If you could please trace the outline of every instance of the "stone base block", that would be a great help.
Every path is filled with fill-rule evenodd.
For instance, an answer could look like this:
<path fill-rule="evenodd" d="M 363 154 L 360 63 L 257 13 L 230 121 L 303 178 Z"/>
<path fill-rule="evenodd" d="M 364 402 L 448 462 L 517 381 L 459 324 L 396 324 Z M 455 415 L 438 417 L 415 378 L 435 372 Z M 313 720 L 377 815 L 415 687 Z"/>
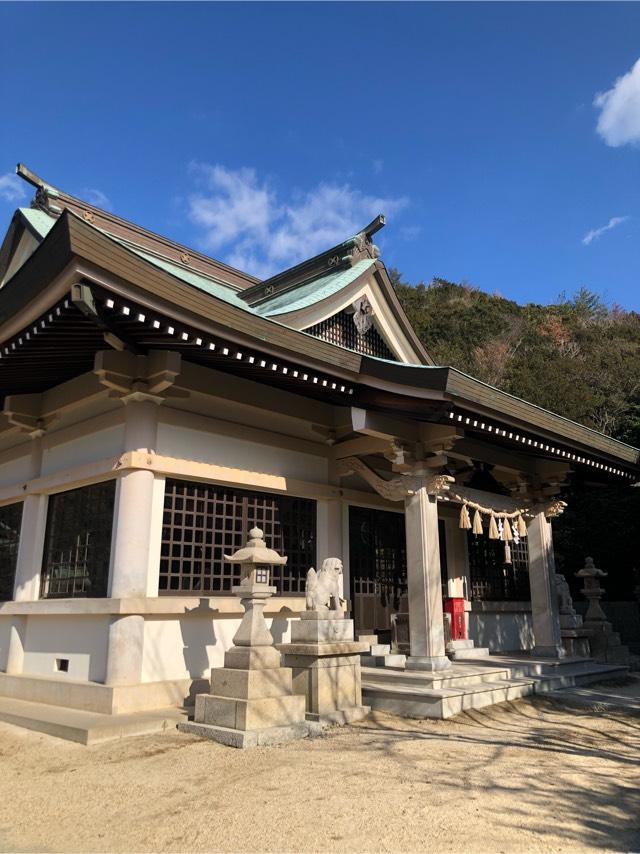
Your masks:
<path fill-rule="evenodd" d="M 370 654 L 374 656 L 382 656 L 387 655 L 391 653 L 391 646 L 388 644 L 381 644 L 377 643 L 371 645 L 370 650 Z"/>
<path fill-rule="evenodd" d="M 292 693 L 292 695 L 249 700 L 211 695 L 197 695 L 194 719 L 197 723 L 203 723 L 226 728 L 245 731 L 297 724 L 305 720 L 305 698 Z"/>
<path fill-rule="evenodd" d="M 449 653 L 450 660 L 464 660 L 489 657 L 490 653 L 489 648 L 474 647 L 470 648 L 456 650 L 456 648 Z"/>
<path fill-rule="evenodd" d="M 313 654 L 300 654 L 299 650 L 305 646 L 298 644 L 282 645 L 285 666 L 293 670 L 293 691 L 305 700 L 306 712 L 318 716 L 332 714 L 337 711 L 345 711 L 362 706 L 362 698 L 360 660 L 359 652 L 363 644 L 353 642 L 340 644 L 319 644 Z M 327 648 L 332 649 L 340 649 L 332 654 L 327 654 Z"/>
<path fill-rule="evenodd" d="M 322 714 L 318 714 L 310 712 L 306 713 L 306 720 L 312 722 L 320 724 L 322 727 L 349 724 L 363 719 L 369 714 L 371 710 L 369 706 L 355 706 L 350 708 L 336 710 Z"/>
<path fill-rule="evenodd" d="M 561 629 L 577 629 L 581 627 L 583 623 L 583 620 L 581 616 L 577 614 L 561 614 L 559 616 L 559 620 Z"/>
<path fill-rule="evenodd" d="M 243 670 L 228 668 L 213 668 L 211 674 L 211 695 L 230 698 L 257 699 L 279 697 L 292 693 L 292 674 L 289 668 L 270 668 L 263 670 Z"/>
<path fill-rule="evenodd" d="M 344 641 L 353 641 L 354 635 L 354 627 L 353 620 L 339 619 L 302 619 L 291 623 L 291 643 L 330 643 Z"/>
<path fill-rule="evenodd" d="M 338 620 L 342 621 L 345 617 L 345 612 L 342 610 L 331 610 L 327 608 L 320 610 L 305 610 L 300 612 L 300 619 L 304 621 Z"/>
<path fill-rule="evenodd" d="M 532 656 L 537 657 L 553 658 L 557 659 L 564 658 L 566 654 L 564 647 L 560 645 L 558 646 L 536 646 L 532 649 Z"/>
<path fill-rule="evenodd" d="M 444 656 L 408 656 L 406 662 L 406 670 L 431 671 L 437 671 L 444 670 L 452 666 L 448 657 Z"/>
<path fill-rule="evenodd" d="M 378 643 L 378 636 L 374 634 L 358 634 L 357 640 L 361 642 L 366 643 L 370 646 Z"/>
<path fill-rule="evenodd" d="M 273 646 L 255 647 L 239 647 L 233 646 L 225 653 L 224 662 L 224 668 L 248 670 L 258 670 L 271 669 L 280 667 L 280 655 L 277 649 Z"/>
<path fill-rule="evenodd" d="M 262 746 L 272 746 L 307 737 L 318 732 L 322 727 L 314 727 L 313 723 L 303 722 L 246 731 L 216 725 L 194 722 L 179 723 L 178 730 L 216 741 L 224 745 L 239 748 L 246 748 Z"/>
<path fill-rule="evenodd" d="M 458 639 L 449 641 L 446 645 L 446 652 L 448 653 L 452 651 L 461 650 L 468 650 L 474 648 L 474 641 L 469 639 Z"/>

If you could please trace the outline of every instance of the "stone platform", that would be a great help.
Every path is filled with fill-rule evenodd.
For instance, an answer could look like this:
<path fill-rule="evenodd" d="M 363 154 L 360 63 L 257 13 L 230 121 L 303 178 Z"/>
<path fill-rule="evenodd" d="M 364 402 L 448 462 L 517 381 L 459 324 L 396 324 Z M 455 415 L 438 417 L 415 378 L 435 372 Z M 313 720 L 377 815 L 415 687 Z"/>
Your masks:
<path fill-rule="evenodd" d="M 164 732 L 175 729 L 176 725 L 187 720 L 187 709 L 174 707 L 124 714 L 110 714 L 83 710 L 57 705 L 0 697 L 0 721 L 31 730 L 85 745 L 90 745 L 130 737 Z"/>
<path fill-rule="evenodd" d="M 508 656 L 497 655 L 454 661 L 448 670 L 439 672 L 408 671 L 400 668 L 362 667 L 363 699 L 373 710 L 384 711 L 404 717 L 446 719 L 461 712 L 521 698 L 536 693 L 542 693 L 625 677 L 628 671 L 626 667 L 598 664 L 591 659 L 581 658 L 547 659 L 524 654 Z"/>

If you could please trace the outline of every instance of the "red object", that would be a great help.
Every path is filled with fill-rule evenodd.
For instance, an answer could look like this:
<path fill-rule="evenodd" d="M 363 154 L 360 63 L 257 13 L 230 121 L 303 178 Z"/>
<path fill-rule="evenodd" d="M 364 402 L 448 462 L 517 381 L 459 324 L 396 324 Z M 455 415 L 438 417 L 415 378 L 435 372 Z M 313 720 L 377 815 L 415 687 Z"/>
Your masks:
<path fill-rule="evenodd" d="M 451 640 L 463 640 L 467 639 L 465 616 L 465 602 L 464 598 L 452 597 L 445 597 L 444 602 L 444 611 L 451 615 Z"/>

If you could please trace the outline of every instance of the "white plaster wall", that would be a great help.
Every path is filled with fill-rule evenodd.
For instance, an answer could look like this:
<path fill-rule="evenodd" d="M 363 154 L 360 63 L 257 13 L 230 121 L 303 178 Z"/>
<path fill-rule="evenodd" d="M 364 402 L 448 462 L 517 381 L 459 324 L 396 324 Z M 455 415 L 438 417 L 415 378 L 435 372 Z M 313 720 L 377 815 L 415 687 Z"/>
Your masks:
<path fill-rule="evenodd" d="M 486 612 L 471 611 L 468 615 L 469 637 L 474 640 L 476 646 L 487 647 L 494 652 L 504 651 L 508 652 L 531 649 L 534 645 L 534 638 L 531 612 Z"/>
<path fill-rule="evenodd" d="M 124 445 L 124 425 L 116 425 L 45 449 L 43 453 L 42 468 L 42 476 L 65 469 L 78 466 L 122 453 Z"/>
<path fill-rule="evenodd" d="M 0 617 L 0 671 L 6 670 L 10 632 L 12 621 L 12 617 Z"/>
<path fill-rule="evenodd" d="M 158 427 L 157 451 L 161 455 L 252 471 L 259 473 L 276 475 L 326 484 L 328 476 L 328 460 L 322 457 L 232 437 L 219 435 L 172 425 L 160 423 Z"/>
<path fill-rule="evenodd" d="M 29 616 L 27 623 L 25 645 L 24 674 L 37 675 L 76 680 L 103 682 L 106 674 L 106 665 L 109 617 L 100 615 L 92 616 Z M 55 658 L 69 658 L 69 669 L 67 673 L 61 673 L 55 669 Z"/>
<path fill-rule="evenodd" d="M 30 453 L 25 456 L 20 456 L 15 459 L 0 465 L 0 486 L 6 486 L 23 483 L 31 477 L 31 455 Z M 20 448 L 20 452 L 23 452 L 24 448 Z M 30 452 L 30 446 L 27 447 Z"/>
<path fill-rule="evenodd" d="M 187 615 L 177 618 L 145 619 L 142 682 L 189 678 L 209 678 L 211 668 L 224 666 L 224 652 L 232 646 L 232 641 L 240 623 L 239 619 L 214 619 L 205 615 Z M 265 619 L 277 643 L 290 642 L 290 622 L 285 616 Z"/>

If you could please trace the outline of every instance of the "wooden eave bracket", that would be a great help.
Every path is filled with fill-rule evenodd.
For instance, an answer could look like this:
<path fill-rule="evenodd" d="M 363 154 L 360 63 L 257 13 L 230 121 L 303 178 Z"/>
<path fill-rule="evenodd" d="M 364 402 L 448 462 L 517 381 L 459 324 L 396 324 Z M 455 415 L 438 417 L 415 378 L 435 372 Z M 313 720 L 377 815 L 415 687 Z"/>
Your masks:
<path fill-rule="evenodd" d="M 20 395 L 10 395 L 5 398 L 3 412 L 10 424 L 33 438 L 38 438 L 44 435 L 52 424 L 58 419 L 59 415 L 55 412 L 42 416 L 43 395 L 39 393 Z"/>
<path fill-rule="evenodd" d="M 454 480 L 452 476 L 443 474 L 417 475 L 405 475 L 389 480 L 382 478 L 362 460 L 356 457 L 348 457 L 337 461 L 336 466 L 336 475 L 341 478 L 355 473 L 362 477 L 381 496 L 392 501 L 400 501 L 422 488 L 426 488 L 429 494 L 437 495 L 448 491 Z"/>
<path fill-rule="evenodd" d="M 181 355 L 173 351 L 152 351 L 146 356 L 137 355 L 126 351 L 99 351 L 95 356 L 94 371 L 100 383 L 109 390 L 110 396 L 118 398 L 124 402 L 149 400 L 161 404 L 166 397 L 188 397 L 190 392 L 172 387 L 181 372 Z"/>

